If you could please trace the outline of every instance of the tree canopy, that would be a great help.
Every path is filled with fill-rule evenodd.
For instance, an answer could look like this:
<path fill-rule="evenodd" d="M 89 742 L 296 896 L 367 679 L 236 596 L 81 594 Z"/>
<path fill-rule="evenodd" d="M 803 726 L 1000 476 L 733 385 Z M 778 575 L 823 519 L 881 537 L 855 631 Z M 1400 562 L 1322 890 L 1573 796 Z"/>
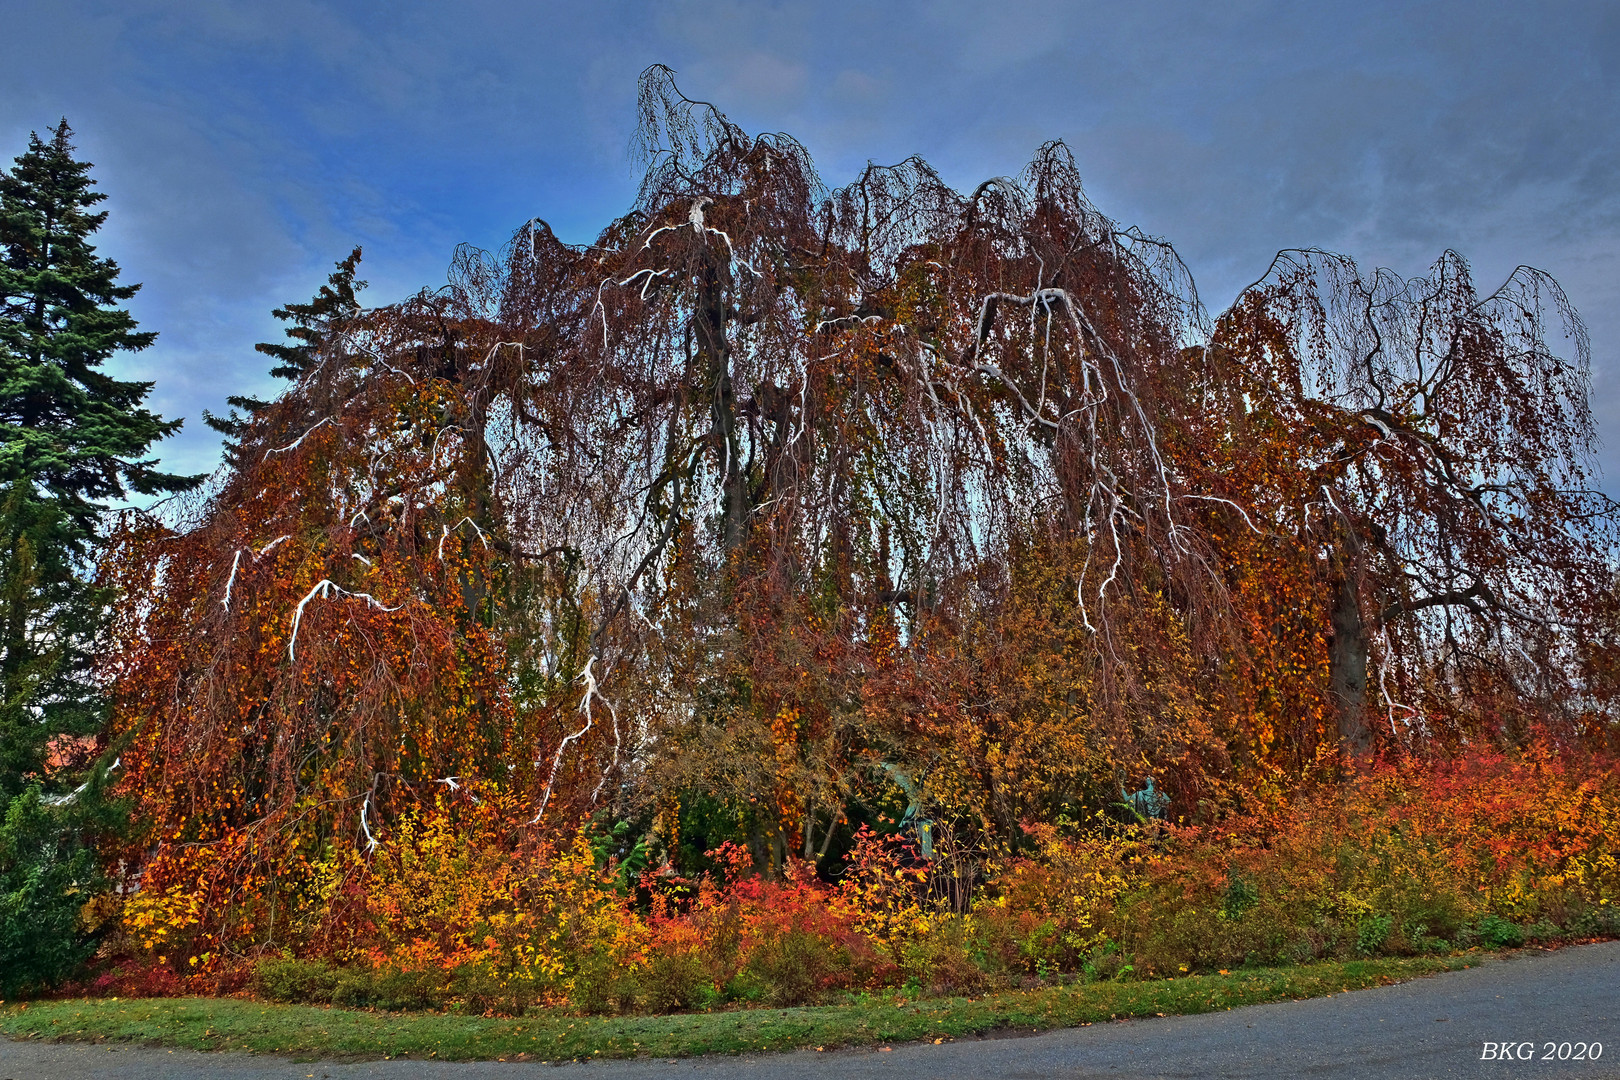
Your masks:
<path fill-rule="evenodd" d="M 565 245 L 535 218 L 498 254 L 458 249 L 447 286 L 375 309 L 353 300 L 354 255 L 312 305 L 289 306 L 297 343 L 276 356 L 291 389 L 237 421 L 233 465 L 179 517 L 129 516 L 107 575 L 121 590 L 110 670 L 131 778 L 156 842 L 142 887 L 200 886 L 249 931 L 275 919 L 275 897 L 321 878 L 334 846 L 366 852 L 403 812 L 477 779 L 523 808 L 519 827 L 543 831 L 600 810 L 633 822 L 671 858 L 735 837 L 764 865 L 842 858 L 856 825 L 888 806 L 928 817 L 942 851 L 980 851 L 1016 840 L 1020 824 L 1110 805 L 1151 777 L 1183 818 L 1206 817 L 1340 761 L 1521 737 L 1534 725 L 1569 739 L 1606 738 L 1613 510 L 1591 482 L 1585 331 L 1551 277 L 1525 267 L 1483 296 L 1454 252 L 1409 282 L 1321 251 L 1286 252 L 1226 310 L 1212 318 L 1173 248 L 1096 210 L 1064 145 L 1045 144 L 1022 174 L 957 193 L 920 159 L 867 168 L 850 185 L 827 189 L 802 146 L 785 135 L 751 136 L 654 67 L 641 83 L 644 177 L 636 203 L 588 246 Z"/>

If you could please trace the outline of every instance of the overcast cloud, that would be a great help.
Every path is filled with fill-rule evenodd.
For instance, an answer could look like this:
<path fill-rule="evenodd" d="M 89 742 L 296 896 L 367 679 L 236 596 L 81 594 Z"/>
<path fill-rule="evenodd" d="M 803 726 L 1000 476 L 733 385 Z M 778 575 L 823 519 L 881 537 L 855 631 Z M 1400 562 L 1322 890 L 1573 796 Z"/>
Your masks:
<path fill-rule="evenodd" d="M 440 283 L 456 242 L 496 247 L 528 217 L 543 216 L 565 240 L 584 241 L 629 204 L 636 183 L 629 157 L 637 73 L 654 61 L 671 65 L 688 95 L 714 101 L 747 129 L 791 132 L 809 147 L 828 183 L 845 183 L 864 163 L 924 155 L 959 187 L 1019 170 L 1041 141 L 1062 137 L 1073 146 L 1093 200 L 1109 215 L 1171 239 L 1193 269 L 1206 302 L 1218 310 L 1284 246 L 1321 245 L 1414 275 L 1450 246 L 1471 260 L 1481 285 L 1493 285 L 1523 261 L 1554 273 L 1591 327 L 1606 484 L 1615 489 L 1620 463 L 1620 5 L 1609 3 L 1056 3 L 775 3 L 677 0 L 649 3 L 350 2 L 9 0 L 0 11 L 0 160 L 21 153 L 28 133 L 66 115 L 110 202 L 102 245 L 144 289 L 133 306 L 159 344 L 120 366 L 158 384 L 152 399 L 165 415 L 187 417 L 186 431 L 161 449 L 169 465 L 202 472 L 217 462 L 218 440 L 199 420 L 228 394 L 271 389 L 252 343 L 278 335 L 269 308 L 310 296 L 337 259 L 361 244 L 374 303 Z"/>

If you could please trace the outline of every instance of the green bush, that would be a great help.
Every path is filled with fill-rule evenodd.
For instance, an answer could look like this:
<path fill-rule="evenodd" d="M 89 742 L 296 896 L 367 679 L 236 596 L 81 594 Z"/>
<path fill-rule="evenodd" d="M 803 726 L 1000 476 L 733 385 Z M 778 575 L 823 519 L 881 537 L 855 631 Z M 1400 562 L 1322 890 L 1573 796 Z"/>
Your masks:
<path fill-rule="evenodd" d="M 541 995 L 537 980 L 525 972 L 503 973 L 485 962 L 460 965 L 453 973 L 450 985 L 450 995 L 458 1001 L 460 1011 L 477 1015 L 501 1015 L 520 1016 L 533 1007 Z"/>
<path fill-rule="evenodd" d="M 408 971 L 386 968 L 351 967 L 336 970 L 331 995 L 331 1003 L 342 1006 L 396 1011 L 417 1010 L 442 1007 L 449 999 L 450 975 L 440 972 Z"/>
<path fill-rule="evenodd" d="M 1570 919 L 1568 925 L 1571 933 L 1578 936 L 1620 937 L 1620 905 L 1603 904 L 1582 907 L 1574 917 Z"/>
<path fill-rule="evenodd" d="M 692 952 L 658 952 L 653 955 L 646 968 L 639 973 L 638 979 L 640 986 L 639 1003 L 645 1010 L 656 1013 L 708 1008 L 716 1004 L 719 997 L 711 972 L 701 956 Z"/>
<path fill-rule="evenodd" d="M 1222 895 L 1221 917 L 1231 921 L 1240 919 L 1259 904 L 1259 893 L 1254 884 L 1245 878 L 1229 872 L 1228 884 Z"/>
<path fill-rule="evenodd" d="M 0 824 L 0 997 L 11 998 L 44 989 L 67 978 L 94 953 L 95 939 L 81 917 L 81 909 L 104 886 L 92 851 L 83 846 L 63 813 L 43 803 L 37 785 L 8 800 Z"/>
<path fill-rule="evenodd" d="M 782 1007 L 812 1004 L 822 999 L 827 989 L 840 982 L 847 983 L 853 965 L 849 949 L 824 935 L 799 926 L 790 926 L 751 950 L 747 963 L 732 984 L 732 994 L 743 1000 Z"/>
<path fill-rule="evenodd" d="M 610 956 L 593 954 L 582 959 L 575 976 L 573 991 L 570 997 L 573 1004 L 584 1012 L 598 1014 L 614 1014 L 632 1010 L 640 989 L 635 972 Z"/>
<path fill-rule="evenodd" d="M 440 972 L 408 972 L 395 969 L 358 966 L 341 968 L 319 960 L 272 957 L 257 963 L 250 982 L 256 994 L 274 1001 L 305 1004 L 333 1004 L 398 1011 L 441 1007 L 456 1001 L 462 1011 L 478 1014 L 522 1015 L 539 997 L 533 979 L 503 974 L 484 964 L 463 964 L 448 975 Z"/>
<path fill-rule="evenodd" d="M 371 1006 L 388 1011 L 419 1010 L 444 1006 L 448 997 L 447 976 L 439 972 L 383 969 L 373 973 Z"/>
<path fill-rule="evenodd" d="M 336 1005 L 363 1008 L 371 1005 L 373 997 L 373 979 L 371 970 L 360 968 L 347 968 L 338 970 L 331 1001 Z"/>
<path fill-rule="evenodd" d="M 1566 936 L 1562 928 L 1544 916 L 1525 930 L 1526 941 L 1555 941 Z"/>
<path fill-rule="evenodd" d="M 1082 966 L 1082 973 L 1087 981 L 1102 981 L 1116 978 L 1127 965 L 1125 958 L 1120 954 L 1118 943 L 1107 939 L 1091 952 Z"/>
<path fill-rule="evenodd" d="M 1525 937 L 1523 929 L 1491 912 L 1479 921 L 1477 931 L 1480 941 L 1486 945 L 1495 948 L 1505 947 L 1512 948 L 1519 947 L 1524 943 Z"/>
<path fill-rule="evenodd" d="M 331 1003 L 340 979 L 340 970 L 322 961 L 277 957 L 260 961 L 253 971 L 252 985 L 256 993 L 271 1000 L 289 1003 Z"/>
<path fill-rule="evenodd" d="M 1388 915 L 1367 914 L 1359 919 L 1356 926 L 1356 952 L 1364 956 L 1369 956 L 1381 952 L 1385 944 L 1390 938 L 1393 928 L 1393 918 Z"/>

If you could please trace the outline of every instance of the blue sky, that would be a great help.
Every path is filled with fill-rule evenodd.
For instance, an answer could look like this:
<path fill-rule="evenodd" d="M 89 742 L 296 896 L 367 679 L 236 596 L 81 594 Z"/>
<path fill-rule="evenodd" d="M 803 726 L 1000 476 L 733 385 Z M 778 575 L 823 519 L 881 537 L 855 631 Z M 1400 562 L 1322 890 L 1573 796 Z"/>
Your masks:
<path fill-rule="evenodd" d="M 924 155 L 959 187 L 1019 170 L 1040 142 L 1062 137 L 1074 148 L 1092 198 L 1109 215 L 1171 239 L 1192 268 L 1209 306 L 1220 309 L 1283 247 L 1320 245 L 1413 275 L 1450 246 L 1465 254 L 1486 287 L 1524 261 L 1554 273 L 1590 324 L 1607 487 L 1620 477 L 1620 3 L 1136 2 L 739 3 L 714 0 L 591 3 L 173 0 L 6 0 L 0 22 L 0 158 L 21 152 L 28 132 L 67 116 L 110 201 L 102 245 L 144 289 L 132 306 L 159 343 L 120 367 L 157 383 L 152 402 L 187 428 L 160 450 L 172 467 L 204 472 L 217 461 L 218 440 L 199 420 L 228 394 L 272 389 L 252 344 L 278 335 L 269 308 L 309 297 L 335 261 L 359 243 L 374 303 L 440 283 L 455 243 L 498 247 L 523 220 L 543 216 L 564 240 L 585 241 L 630 203 L 636 181 L 630 156 L 637 73 L 654 61 L 671 65 L 686 93 L 716 102 L 748 130 L 790 132 L 809 148 L 829 184 L 848 181 L 864 163 Z"/>

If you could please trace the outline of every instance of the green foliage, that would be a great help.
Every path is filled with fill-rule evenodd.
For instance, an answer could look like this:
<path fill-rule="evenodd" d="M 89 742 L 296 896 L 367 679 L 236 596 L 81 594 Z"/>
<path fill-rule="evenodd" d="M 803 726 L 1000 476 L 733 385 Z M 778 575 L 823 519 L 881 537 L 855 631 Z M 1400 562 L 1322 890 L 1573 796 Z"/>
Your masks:
<path fill-rule="evenodd" d="M 346 258 L 338 263 L 334 272 L 309 303 L 293 304 L 272 311 L 274 317 L 290 324 L 286 332 L 291 344 L 259 343 L 255 350 L 271 357 L 278 362 L 270 371 L 272 377 L 296 380 L 318 363 L 321 349 L 332 334 L 340 332 L 344 323 L 358 316 L 362 312 L 356 296 L 368 283 L 356 279 L 355 274 L 361 258 L 361 249 L 356 247 Z"/>
<path fill-rule="evenodd" d="M 114 379 L 100 369 L 116 352 L 146 349 L 153 340 L 119 304 L 133 297 L 139 286 L 120 284 L 117 264 L 98 255 L 89 240 L 106 220 L 86 162 L 77 160 L 65 120 L 44 141 L 32 134 L 28 148 L 0 178 L 0 808 L 0 994 L 7 996 L 44 988 L 69 976 L 91 953 L 96 941 L 82 914 L 104 884 L 91 841 L 116 829 L 124 808 L 106 799 L 106 755 L 90 769 L 89 779 L 71 795 L 47 797 L 41 788 L 80 774 L 105 719 L 105 702 L 96 670 L 109 592 L 94 580 L 94 559 L 102 543 L 101 518 L 108 500 L 186 490 L 202 479 L 160 472 L 147 450 L 181 426 L 142 407 L 152 383 Z"/>
<path fill-rule="evenodd" d="M 1515 948 L 1524 944 L 1525 932 L 1521 927 L 1500 917 L 1495 913 L 1490 913 L 1480 920 L 1477 927 L 1477 933 L 1482 943 L 1493 948 Z"/>
<path fill-rule="evenodd" d="M 97 607 L 75 601 L 91 599 L 73 574 L 45 581 L 36 552 L 49 551 L 63 515 L 56 508 L 38 503 L 26 482 L 18 480 L 0 502 L 0 615 L 6 637 L 0 704 L 0 798 L 15 795 L 43 771 L 51 736 L 85 731 L 93 718 L 59 709 L 47 716 L 39 706 L 42 702 L 71 700 L 71 688 L 62 686 L 61 673 L 83 659 L 69 656 L 76 638 L 87 637 L 84 621 L 97 615 Z"/>
<path fill-rule="evenodd" d="M 275 378 L 296 380 L 317 365 L 320 352 L 362 311 L 356 295 L 368 284 L 355 278 L 362 250 L 356 247 L 336 268 L 309 303 L 294 303 L 271 311 L 274 317 L 286 323 L 287 343 L 258 343 L 255 350 L 277 361 L 268 374 Z M 268 406 L 269 402 L 244 395 L 230 395 L 226 399 L 231 411 L 223 417 L 203 410 L 204 423 L 225 436 L 226 460 L 234 466 L 239 465 L 240 443 L 254 417 Z"/>
<path fill-rule="evenodd" d="M 1229 920 L 1239 919 L 1259 903 L 1259 895 L 1254 883 L 1243 877 L 1232 874 L 1222 898 L 1221 916 Z"/>
<path fill-rule="evenodd" d="M 1362 955 L 1372 955 L 1381 951 L 1391 934 L 1393 927 L 1393 920 L 1389 915 L 1367 914 L 1357 921 L 1356 928 L 1356 951 Z"/>
<path fill-rule="evenodd" d="M 640 973 L 641 1001 L 644 1007 L 653 1012 L 670 1012 L 710 1008 L 720 1002 L 721 995 L 714 984 L 712 975 L 702 957 L 693 953 L 660 952 L 651 958 L 646 968 Z"/>
<path fill-rule="evenodd" d="M 459 979 L 440 971 L 406 971 L 391 967 L 375 968 L 363 965 L 341 968 L 320 960 L 275 957 L 260 961 L 253 969 L 251 984 L 257 994 L 270 1000 L 292 1004 L 328 1004 L 393 1011 L 416 1010 L 441 1006 L 455 994 L 451 984 L 458 981 L 464 984 L 459 990 L 488 993 L 488 988 L 472 978 Z"/>
<path fill-rule="evenodd" d="M 619 821 L 610 828 L 591 837 L 590 842 L 598 870 L 606 871 L 612 865 L 616 887 L 620 893 L 628 893 L 634 890 L 645 871 L 649 868 L 652 851 L 650 836 L 644 834 L 631 839 L 636 831 L 631 821 Z"/>
<path fill-rule="evenodd" d="M 477 1015 L 502 1015 L 521 1016 L 528 1012 L 544 994 L 536 980 L 517 973 L 504 972 L 486 963 L 462 964 L 453 971 L 445 1003 L 461 1012 Z"/>
<path fill-rule="evenodd" d="M 444 973 L 435 971 L 404 971 L 387 968 L 377 969 L 353 968 L 342 971 L 333 988 L 331 999 L 334 1004 L 352 1007 L 367 1007 L 390 1011 L 420 1010 L 441 1005 L 447 997 L 447 979 Z"/>
<path fill-rule="evenodd" d="M 180 421 L 166 421 L 141 406 L 153 384 L 114 379 L 99 369 L 116 352 L 148 348 L 156 334 L 139 331 L 131 314 L 116 305 L 132 297 L 140 286 L 119 284 L 117 263 L 98 256 L 89 240 L 107 216 L 91 209 L 107 196 L 93 190 L 89 163 L 74 159 L 70 130 L 63 120 L 46 143 L 33 134 L 28 148 L 0 178 L 0 486 L 6 493 L 0 536 L 0 796 L 18 794 L 31 774 L 41 776 L 51 735 L 94 733 L 104 720 L 101 696 L 92 674 L 106 594 L 90 580 L 89 563 L 100 543 L 99 520 L 107 500 L 185 490 L 201 480 L 160 472 L 146 455 L 152 443 L 178 430 Z"/>
<path fill-rule="evenodd" d="M 0 997 L 10 998 L 51 986 L 67 977 L 92 954 L 96 942 L 81 917 L 81 910 L 103 884 L 93 852 L 79 842 L 73 829 L 64 820 L 66 813 L 43 802 L 37 785 L 8 800 L 0 827 Z"/>
<path fill-rule="evenodd" d="M 324 961 L 278 957 L 261 961 L 254 969 L 252 983 L 255 992 L 270 1000 L 286 1003 L 330 1003 L 340 978 L 340 970 Z"/>

